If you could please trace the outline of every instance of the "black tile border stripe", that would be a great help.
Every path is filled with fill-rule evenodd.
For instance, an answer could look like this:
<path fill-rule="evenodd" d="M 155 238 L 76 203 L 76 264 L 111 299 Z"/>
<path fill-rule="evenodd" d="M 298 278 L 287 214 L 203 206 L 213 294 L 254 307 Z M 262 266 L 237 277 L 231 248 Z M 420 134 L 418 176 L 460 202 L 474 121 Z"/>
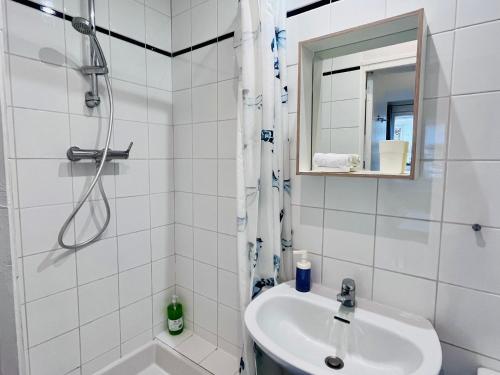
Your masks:
<path fill-rule="evenodd" d="M 173 54 L 170 52 L 148 44 L 147 43 L 138 41 L 134 39 L 99 26 L 96 26 L 96 31 L 110 36 L 123 41 L 148 50 L 161 54 L 165 56 L 172 57 Z M 29 0 L 10 0 L 12 1 L 31 8 L 42 12 L 48 15 L 51 15 L 61 19 L 66 20 L 71 22 L 74 17 L 68 14 L 65 14 L 57 10 Z"/>
<path fill-rule="evenodd" d="M 230 32 L 211 39 L 201 43 L 183 49 L 175 52 L 173 52 L 172 56 L 174 57 L 193 51 L 207 46 L 212 44 L 217 43 L 230 38 L 234 37 L 234 32 Z"/>
<path fill-rule="evenodd" d="M 339 1 L 337 0 L 320 0 L 296 9 L 288 11 L 287 14 L 287 18 L 288 18 L 307 12 L 325 5 L 328 5 L 332 2 Z"/>
<path fill-rule="evenodd" d="M 140 41 L 107 29 L 100 26 L 96 26 L 96 31 L 134 45 L 168 57 L 173 57 L 181 55 L 224 40 L 234 37 L 234 32 L 230 32 L 201 43 L 185 48 L 175 52 L 170 52 Z M 64 20 L 72 21 L 74 17 L 70 15 L 30 0 L 10 0 L 12 1 L 42 12 L 48 15 L 51 15 Z M 321 0 L 287 12 L 287 18 L 292 17 L 320 7 L 341 0 Z M 334 74 L 331 71 L 330 74 Z"/>
<path fill-rule="evenodd" d="M 356 67 L 351 67 L 342 69 L 323 72 L 323 76 L 327 76 L 332 75 L 343 73 L 360 70 L 360 66 L 354 66 Z"/>

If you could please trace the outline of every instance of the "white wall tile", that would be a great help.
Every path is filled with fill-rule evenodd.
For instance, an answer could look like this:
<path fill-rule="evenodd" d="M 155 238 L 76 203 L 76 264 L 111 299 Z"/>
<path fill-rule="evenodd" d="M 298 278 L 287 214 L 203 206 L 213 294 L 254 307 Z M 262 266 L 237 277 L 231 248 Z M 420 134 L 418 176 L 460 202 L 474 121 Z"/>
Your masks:
<path fill-rule="evenodd" d="M 148 194 L 149 190 L 149 175 L 148 160 L 128 160 L 127 163 L 120 164 L 119 171 L 115 177 L 116 185 L 116 196 L 119 197 L 135 196 Z"/>
<path fill-rule="evenodd" d="M 141 41 L 145 41 L 145 24 L 144 5 L 132 0 L 109 0 L 110 16 L 110 26 L 111 30 L 134 39 Z"/>
<path fill-rule="evenodd" d="M 361 183 L 356 179 L 340 177 L 326 177 L 325 206 L 327 208 L 368 213 L 375 213 L 376 207 L 377 183 L 377 179 L 368 179 Z"/>
<path fill-rule="evenodd" d="M 217 180 L 218 176 L 217 169 L 217 159 L 193 159 L 193 192 L 201 194 L 217 195 Z"/>
<path fill-rule="evenodd" d="M 217 258 L 218 254 L 218 237 L 216 232 L 206 230 L 198 228 L 193 228 L 194 246 L 194 258 L 204 263 L 213 265 L 217 266 L 218 262 Z"/>
<path fill-rule="evenodd" d="M 152 263 L 152 287 L 153 293 L 157 293 L 171 287 L 175 285 L 175 259 L 173 256 L 169 256 L 169 257 L 158 260 Z"/>
<path fill-rule="evenodd" d="M 14 108 L 14 123 L 16 142 L 16 156 L 20 158 L 63 158 L 69 144 L 69 122 L 67 114 Z M 45 147 L 39 147 L 41 142 Z"/>
<path fill-rule="evenodd" d="M 32 347 L 54 337 L 78 327 L 78 313 L 77 294 L 76 289 L 72 289 L 26 304 L 27 311 L 28 337 L 29 346 Z M 57 310 L 57 314 L 53 313 Z"/>
<path fill-rule="evenodd" d="M 57 250 L 46 253 L 25 257 L 23 261 L 24 265 L 24 271 L 23 273 L 24 279 L 26 300 L 29 301 L 47 296 L 51 294 L 75 287 L 76 285 L 76 268 L 74 252 L 65 250 Z"/>
<path fill-rule="evenodd" d="M 500 163 L 494 162 L 448 162 L 446 192 L 446 197 L 444 205 L 444 220 L 453 222 L 474 224 L 473 223 L 500 227 L 500 215 L 499 211 L 491 208 L 499 207 L 500 201 L 500 197 L 497 192 L 498 191 L 500 171 Z"/>
<path fill-rule="evenodd" d="M 294 167 L 290 172 L 291 194 L 291 200 L 292 204 L 316 207 L 323 207 L 325 196 L 325 178 L 322 176 L 317 176 L 297 175 Z"/>
<path fill-rule="evenodd" d="M 193 197 L 193 225 L 197 227 L 209 230 L 217 230 L 217 222 L 214 218 L 222 215 L 222 211 L 217 214 L 217 197 L 213 196 L 194 194 Z"/>
<path fill-rule="evenodd" d="M 146 16 L 146 43 L 158 48 L 168 51 L 171 51 L 171 18 L 159 12 L 148 7 L 146 7 L 145 18 Z"/>
<path fill-rule="evenodd" d="M 74 330 L 33 348 L 29 351 L 31 370 L 31 374 L 35 375 L 64 374 L 79 366 L 80 362 L 80 339 L 78 330 Z"/>
<path fill-rule="evenodd" d="M 219 232 L 231 235 L 236 235 L 236 199 L 232 198 L 219 197 L 217 204 L 218 221 L 217 228 L 218 232 Z"/>
<path fill-rule="evenodd" d="M 441 215 L 443 195 L 444 162 L 422 162 L 420 168 L 421 169 L 419 177 L 413 181 L 395 180 L 384 179 L 379 181 L 378 206 L 378 213 L 383 214 L 411 218 L 437 220 L 441 220 Z"/>
<path fill-rule="evenodd" d="M 64 57 L 65 52 L 64 39 L 64 21 L 60 19 L 20 4 L 9 2 L 6 6 L 9 20 L 8 25 L 8 33 L 9 51 L 14 54 L 36 59 L 50 63 L 60 65 L 65 64 Z"/>
<path fill-rule="evenodd" d="M 17 161 L 17 170 L 20 207 L 30 207 L 53 204 L 59 204 L 72 202 L 72 181 L 69 161 L 59 160 L 27 159 L 22 159 Z M 32 172 L 36 170 L 36 175 Z M 44 189 L 40 189 L 42 185 Z"/>
<path fill-rule="evenodd" d="M 500 33 L 500 22 L 496 22 L 464 28 L 456 31 L 455 40 L 453 75 L 453 94 L 460 94 L 500 89 L 500 79 L 496 73 L 496 68 L 500 62 L 500 50 L 493 48 L 489 48 L 494 44 L 496 40 L 495 36 Z M 475 69 L 470 69 L 472 65 Z"/>
<path fill-rule="evenodd" d="M 191 13 L 188 11 L 182 13 L 178 13 L 175 11 L 175 7 L 173 7 L 174 11 L 173 12 L 174 16 L 172 18 L 172 47 L 173 51 L 178 51 L 191 46 Z M 182 0 L 178 0 L 173 2 L 176 3 L 185 2 Z M 186 2 L 189 3 L 189 1 Z"/>
<path fill-rule="evenodd" d="M 122 342 L 132 338 L 142 332 L 152 327 L 152 302 L 151 298 L 147 298 L 124 308 L 120 311 L 120 320 L 122 336 Z"/>
<path fill-rule="evenodd" d="M 328 7 L 323 6 L 308 12 L 297 15 L 286 20 L 286 26 L 288 30 L 287 37 L 287 64 L 292 65 L 298 63 L 298 42 L 320 36 L 328 34 L 330 27 L 330 13 Z"/>
<path fill-rule="evenodd" d="M 193 273 L 194 279 L 194 289 L 195 293 L 200 294 L 204 296 L 213 300 L 217 300 L 217 268 L 213 266 L 203 263 L 194 260 L 194 269 Z"/>
<path fill-rule="evenodd" d="M 487 93 L 483 94 L 469 95 L 452 97 L 451 102 L 450 131 L 450 135 L 448 157 L 451 159 L 500 159 L 500 152 L 496 146 L 495 140 L 500 139 L 500 130 L 491 124 L 495 122 L 497 115 L 496 105 L 500 102 L 500 93 Z"/>
<path fill-rule="evenodd" d="M 229 32 L 233 31 L 237 28 L 238 16 L 238 4 L 231 0 L 217 0 L 218 18 L 218 34 L 219 36 Z"/>
<path fill-rule="evenodd" d="M 173 105 L 175 109 L 173 116 L 173 121 L 175 125 L 190 123 L 192 120 L 191 105 L 191 89 L 186 89 L 188 90 L 177 91 L 173 93 Z"/>
<path fill-rule="evenodd" d="M 149 227 L 150 216 L 149 205 L 149 200 L 148 196 L 138 196 L 136 197 L 121 198 L 116 200 L 117 222 L 117 232 L 119 235 L 138 231 L 146 229 Z"/>
<path fill-rule="evenodd" d="M 188 289 L 193 290 L 193 260 L 180 256 L 176 256 L 176 284 L 184 288 Z"/>
<path fill-rule="evenodd" d="M 210 84 L 204 86 L 196 87 L 192 89 L 192 119 L 194 123 L 201 122 L 208 122 L 217 120 L 217 84 Z"/>
<path fill-rule="evenodd" d="M 169 192 L 174 190 L 174 167 L 173 160 L 172 159 L 168 160 L 149 160 L 150 180 L 150 193 L 160 193 Z"/>
<path fill-rule="evenodd" d="M 193 159 L 175 159 L 174 163 L 175 175 L 175 190 L 185 192 L 192 192 L 193 188 Z"/>
<path fill-rule="evenodd" d="M 12 97 L 13 105 L 21 107 L 62 112 L 66 112 L 68 107 L 66 87 L 66 73 L 64 68 L 62 67 L 11 55 L 10 57 L 11 65 L 11 77 Z"/>
<path fill-rule="evenodd" d="M 134 143 L 130 153 L 129 159 L 148 159 L 148 127 L 141 123 L 118 120 L 115 121 L 114 136 L 114 143 L 119 150 L 126 149 L 129 145 L 130 141 Z"/>
<path fill-rule="evenodd" d="M 73 208 L 70 203 L 65 205 L 55 205 L 23 209 L 20 210 L 22 249 L 24 256 L 58 248 L 60 248 L 56 240 L 61 225 L 71 212 Z M 74 227 L 71 223 L 68 228 L 67 234 L 63 238 L 66 243 L 74 243 Z"/>
<path fill-rule="evenodd" d="M 359 297 L 368 298 L 370 299 L 372 295 L 372 287 L 373 269 L 370 267 L 358 264 L 332 259 L 327 257 L 323 258 L 322 281 L 323 284 L 336 290 L 340 290 L 343 278 L 353 278 L 356 282 L 356 293 Z"/>
<path fill-rule="evenodd" d="M 339 211 L 325 210 L 324 225 L 323 255 L 336 258 L 369 265 L 373 265 L 373 256 L 375 233 L 375 216 L 371 215 Z"/>
<path fill-rule="evenodd" d="M 194 296 L 194 320 L 195 324 L 199 325 L 205 329 L 213 333 L 217 333 L 217 302 L 203 296 L 195 293 Z"/>
<path fill-rule="evenodd" d="M 219 304 L 218 307 L 218 335 L 230 343 L 237 346 L 241 345 L 242 334 L 241 333 L 241 329 L 240 312 L 229 307 Z"/>
<path fill-rule="evenodd" d="M 98 241 L 84 248 L 80 249 L 77 253 L 77 263 L 78 279 L 79 285 L 83 284 L 112 275 L 118 273 L 116 238 L 111 238 Z"/>
<path fill-rule="evenodd" d="M 217 0 L 210 0 L 196 6 L 191 9 L 191 22 L 192 44 L 195 45 L 213 38 L 217 37 Z"/>
<path fill-rule="evenodd" d="M 293 245 L 294 249 L 304 249 L 317 254 L 322 254 L 323 226 L 323 209 L 297 206 L 292 206 L 291 214 L 292 223 Z"/>
<path fill-rule="evenodd" d="M 186 225 L 179 224 L 175 224 L 175 253 L 186 257 L 193 258 L 193 227 Z"/>
<path fill-rule="evenodd" d="M 102 279 L 83 285 L 78 288 L 78 301 L 80 323 L 83 324 L 90 322 L 102 316 L 110 313 L 118 309 L 119 302 L 118 299 L 118 275 L 113 276 Z"/>
<path fill-rule="evenodd" d="M 334 32 L 358 26 L 364 24 L 376 21 L 385 17 L 385 9 L 386 5 L 384 0 L 351 0 L 353 1 L 336 2 L 331 4 L 330 9 L 331 13 L 330 20 L 331 24 L 330 28 L 330 32 Z"/>
<path fill-rule="evenodd" d="M 218 234 L 218 253 L 217 251 L 218 259 L 218 267 L 232 272 L 237 273 L 237 245 L 235 237 L 222 234 Z"/>
<path fill-rule="evenodd" d="M 146 87 L 132 83 L 114 79 L 112 81 L 115 108 L 115 115 L 117 119 L 130 120 L 130 121 L 147 122 L 147 92 Z"/>
<path fill-rule="evenodd" d="M 436 283 L 433 281 L 391 272 L 382 270 L 375 269 L 373 291 L 373 300 L 382 303 L 422 316 L 433 322 L 434 317 L 434 309 L 436 290 Z"/>
<path fill-rule="evenodd" d="M 81 343 L 82 362 L 86 362 L 112 349 L 120 344 L 120 336 L 119 315 L 117 311 L 81 327 L 80 331 Z"/>
<path fill-rule="evenodd" d="M 174 193 L 161 193 L 159 194 L 153 194 L 150 196 L 151 206 L 151 227 L 155 227 L 162 226 L 169 224 L 173 224 L 174 220 Z"/>
<path fill-rule="evenodd" d="M 120 273 L 119 278 L 120 306 L 122 307 L 128 305 L 141 299 L 151 295 L 151 267 L 149 264 Z"/>
<path fill-rule="evenodd" d="M 148 122 L 153 123 L 167 125 L 172 125 L 173 121 L 173 111 L 172 94 L 171 92 L 149 87 L 147 91 L 148 93 Z"/>
<path fill-rule="evenodd" d="M 236 119 L 237 98 L 236 94 L 237 90 L 237 80 L 232 80 L 228 80 L 218 83 L 218 90 L 217 98 L 218 108 L 218 120 Z"/>
<path fill-rule="evenodd" d="M 234 159 L 236 156 L 236 142 L 231 141 L 236 137 L 236 120 L 227 120 L 225 121 L 220 121 L 218 124 L 218 158 L 230 158 Z"/>
<path fill-rule="evenodd" d="M 500 308 L 500 297 L 498 296 L 440 283 L 438 289 L 438 294 L 436 314 L 436 329 L 440 339 L 448 343 L 467 349 L 495 358 L 500 357 L 500 342 L 498 338 L 500 334 L 500 327 L 497 323 L 498 316 L 498 312 Z M 480 306 L 480 315 L 478 315 L 478 306 Z"/>
<path fill-rule="evenodd" d="M 118 250 L 118 264 L 120 272 L 151 262 L 150 235 L 150 231 L 142 231 L 140 232 L 133 233 L 126 235 L 120 236 L 117 238 Z"/>
<path fill-rule="evenodd" d="M 217 60 L 218 80 L 220 81 L 237 77 L 238 73 L 238 67 L 234 50 L 234 43 L 233 38 L 229 38 L 218 43 L 218 56 Z"/>
<path fill-rule="evenodd" d="M 192 86 L 199 86 L 209 84 L 217 81 L 218 63 L 218 52 L 217 45 L 215 43 L 208 46 L 194 50 L 192 53 Z M 178 57 L 185 56 L 182 55 Z"/>
<path fill-rule="evenodd" d="M 453 56 L 453 52 L 454 32 L 448 32 L 429 36 L 427 40 L 424 85 L 424 98 L 430 98 L 441 97 L 449 95 L 451 91 L 451 72 Z"/>
<path fill-rule="evenodd" d="M 427 99 L 423 101 L 422 126 L 422 130 L 421 141 L 422 145 L 421 154 L 421 158 L 426 159 L 444 159 L 446 154 L 447 131 L 448 127 L 449 108 L 450 102 L 449 98 L 437 98 L 435 99 Z"/>
<path fill-rule="evenodd" d="M 211 122 L 207 123 L 201 123 L 193 125 L 193 158 L 217 158 L 217 147 L 218 149 L 217 141 L 218 133 L 217 126 L 217 122 Z"/>
<path fill-rule="evenodd" d="M 500 294 L 500 275 L 497 271 L 499 262 L 500 255 L 497 251 L 500 245 L 500 230 L 493 228 L 482 228 L 480 232 L 473 232 L 469 225 L 462 225 L 445 223 L 443 226 L 443 236 L 441 248 L 440 265 L 440 280 L 446 282 L 470 288 L 482 290 L 489 292 Z"/>
<path fill-rule="evenodd" d="M 474 0 L 457 0 L 457 13 L 456 26 L 461 27 L 473 24 L 494 20 L 500 18 L 500 4 L 495 0 L 483 0 L 479 6 Z"/>
<path fill-rule="evenodd" d="M 191 63 L 191 51 L 174 57 L 172 60 L 172 87 L 174 91 L 187 89 L 191 87 L 191 76 L 192 72 Z"/>
<path fill-rule="evenodd" d="M 218 194 L 221 196 L 232 197 L 236 197 L 236 160 L 218 160 Z"/>
<path fill-rule="evenodd" d="M 146 53 L 147 75 L 147 85 L 150 87 L 155 87 L 163 90 L 172 91 L 172 58 L 157 53 L 149 50 L 147 50 Z"/>
<path fill-rule="evenodd" d="M 145 2 L 146 6 L 150 7 L 154 9 L 167 15 L 171 15 L 171 0 L 146 0 Z"/>
<path fill-rule="evenodd" d="M 491 369 L 496 371 L 500 371 L 500 362 L 491 358 L 444 343 L 441 343 L 443 359 L 443 368 L 446 374 L 455 375 L 473 375 L 477 374 L 477 368 L 483 367 Z"/>
<path fill-rule="evenodd" d="M 146 84 L 146 52 L 145 48 L 134 45 L 116 38 L 111 38 L 111 54 L 112 68 L 111 73 L 113 77 L 119 79 L 144 85 Z"/>
<path fill-rule="evenodd" d="M 387 0 L 386 6 L 387 12 L 386 16 L 389 17 L 412 11 L 421 8 L 425 8 L 425 14 L 430 33 L 437 33 L 445 30 L 449 30 L 453 28 L 455 23 L 455 17 L 456 1 L 452 0 L 443 0 L 438 2 L 431 0 L 412 0 L 408 1 L 392 0 Z"/>
<path fill-rule="evenodd" d="M 437 273 L 441 227 L 440 223 L 418 220 L 378 216 L 376 227 L 375 256 L 375 266 L 386 269 L 399 272 L 432 279 L 436 279 Z"/>
<path fill-rule="evenodd" d="M 172 126 L 159 125 L 153 124 L 149 124 L 149 150 L 151 159 L 165 159 L 173 157 L 173 146 L 174 130 Z"/>
<path fill-rule="evenodd" d="M 175 192 L 175 222 L 187 225 L 192 225 L 193 219 L 193 203 L 192 194 L 188 193 L 180 192 Z"/>
<path fill-rule="evenodd" d="M 152 260 L 156 260 L 174 254 L 174 225 L 169 225 L 167 226 L 163 226 L 151 229 L 151 240 L 152 256 Z"/>
<path fill-rule="evenodd" d="M 79 243 L 84 241 L 90 238 L 100 231 L 106 220 L 106 211 L 104 203 L 101 199 L 100 201 L 91 201 L 84 203 L 75 220 L 75 225 L 76 241 Z M 111 237 L 116 235 L 116 227 L 114 217 L 116 211 L 115 206 L 115 199 L 109 199 L 110 210 L 112 216 L 108 225 L 101 236 L 102 239 Z"/>
<path fill-rule="evenodd" d="M 239 309 L 239 292 L 238 275 L 234 273 L 224 270 L 219 270 L 218 275 L 218 296 L 219 302 L 235 309 Z"/>

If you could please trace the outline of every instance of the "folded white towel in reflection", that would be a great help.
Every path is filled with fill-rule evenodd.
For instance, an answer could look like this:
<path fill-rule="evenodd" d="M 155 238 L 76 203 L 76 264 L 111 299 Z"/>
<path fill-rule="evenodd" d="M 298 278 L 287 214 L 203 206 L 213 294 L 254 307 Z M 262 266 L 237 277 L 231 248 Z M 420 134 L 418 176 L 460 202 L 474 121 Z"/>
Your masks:
<path fill-rule="evenodd" d="M 348 154 L 326 153 L 315 153 L 313 157 L 313 166 L 317 167 L 340 168 L 354 168 L 359 166 L 361 162 L 359 154 Z"/>

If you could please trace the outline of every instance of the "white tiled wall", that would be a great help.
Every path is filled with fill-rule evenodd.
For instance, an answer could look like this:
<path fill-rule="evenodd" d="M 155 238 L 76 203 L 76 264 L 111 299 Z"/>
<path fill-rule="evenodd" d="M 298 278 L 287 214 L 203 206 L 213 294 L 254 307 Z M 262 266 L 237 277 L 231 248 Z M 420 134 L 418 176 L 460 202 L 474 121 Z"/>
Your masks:
<path fill-rule="evenodd" d="M 496 68 L 500 62 L 500 50 L 497 46 L 500 32 L 498 1 L 442 0 L 438 1 L 416 0 L 341 0 L 288 19 L 289 109 L 290 134 L 295 134 L 296 104 L 297 41 L 424 7 L 429 27 L 424 104 L 424 133 L 421 177 L 415 181 L 407 181 L 301 176 L 292 176 L 292 220 L 294 247 L 310 249 L 313 254 L 313 279 L 338 289 L 343 277 L 350 276 L 356 279 L 360 295 L 425 316 L 434 323 L 443 344 L 445 375 L 474 375 L 479 365 L 500 370 L 498 318 L 500 314 L 500 283 L 498 270 L 500 241 L 500 203 L 498 192 L 500 184 L 500 158 L 497 145 L 499 136 L 496 111 L 499 101 L 500 84 Z M 484 228 L 478 233 L 471 231 L 472 223 L 480 223 Z M 292 9 L 313 1 L 293 1 Z M 295 159 L 295 150 L 291 149 L 291 158 Z"/>
<path fill-rule="evenodd" d="M 101 240 L 75 253 L 58 248 L 57 235 L 60 227 L 85 190 L 95 172 L 95 166 L 82 162 L 71 164 L 64 155 L 70 144 L 86 148 L 102 147 L 107 127 L 108 103 L 102 78 L 100 92 L 103 103 L 99 109 L 92 111 L 84 106 L 84 92 L 90 89 L 88 81 L 77 69 L 88 62 L 88 40 L 75 31 L 69 22 L 9 0 L 5 0 L 7 30 L 5 55 L 8 99 L 7 154 L 12 180 L 10 206 L 14 215 L 19 271 L 20 297 L 25 338 L 24 345 L 28 370 L 32 374 L 89 374 L 152 338 L 155 332 L 162 329 L 165 316 L 163 309 L 175 286 L 174 227 L 174 193 L 171 58 L 104 34 L 98 34 L 109 64 L 115 101 L 115 129 L 111 148 L 126 149 L 130 141 L 134 142 L 129 160 L 111 163 L 105 168 L 104 185 L 110 201 L 112 215 L 109 227 Z M 96 2 L 97 25 L 164 50 L 171 51 L 171 26 L 170 1 L 100 0 Z M 66 235 L 66 242 L 81 241 L 94 234 L 106 215 L 99 194 L 93 194 L 91 202 L 85 204 Z M 55 0 L 39 2 L 73 16 L 88 14 L 86 0 Z"/>
<path fill-rule="evenodd" d="M 205 339 L 239 357 L 240 337 L 240 316 L 237 289 L 235 207 L 235 146 L 237 69 L 233 48 L 233 37 L 175 56 L 172 63 L 173 91 L 175 198 L 175 224 L 176 290 L 184 302 L 189 327 Z M 237 0 L 212 0 L 198 1 L 172 0 L 173 51 L 193 46 L 233 31 L 237 12 Z"/>

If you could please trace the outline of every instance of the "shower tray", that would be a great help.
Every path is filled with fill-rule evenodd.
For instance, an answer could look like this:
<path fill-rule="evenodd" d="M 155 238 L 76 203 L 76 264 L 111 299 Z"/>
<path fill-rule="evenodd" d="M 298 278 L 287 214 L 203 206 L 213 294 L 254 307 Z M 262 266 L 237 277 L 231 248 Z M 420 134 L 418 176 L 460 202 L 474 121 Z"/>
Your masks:
<path fill-rule="evenodd" d="M 144 345 L 128 355 L 112 363 L 93 375 L 210 375 L 212 374 L 166 345 L 156 340 Z"/>

